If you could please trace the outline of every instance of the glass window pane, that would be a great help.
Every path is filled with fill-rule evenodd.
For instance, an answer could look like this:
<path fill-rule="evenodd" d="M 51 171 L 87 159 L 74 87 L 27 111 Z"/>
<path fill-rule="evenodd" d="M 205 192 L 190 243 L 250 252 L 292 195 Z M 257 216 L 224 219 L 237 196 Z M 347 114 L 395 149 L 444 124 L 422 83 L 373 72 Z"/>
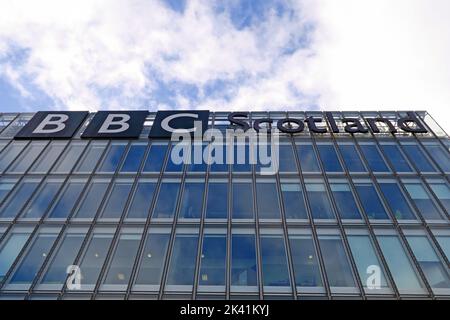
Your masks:
<path fill-rule="evenodd" d="M 388 172 L 390 171 L 383 159 L 378 149 L 375 145 L 369 144 L 363 144 L 362 146 L 361 144 L 361 149 L 366 159 L 370 169 L 374 172 Z"/>
<path fill-rule="evenodd" d="M 1 180 L 0 178 L 0 203 L 4 202 L 3 201 L 14 187 L 17 181 L 16 179 L 12 180 L 10 179 L 6 179 L 2 178 Z"/>
<path fill-rule="evenodd" d="M 356 189 L 362 205 L 367 216 L 371 219 L 389 219 L 389 218 L 382 204 L 377 192 L 372 184 L 355 184 Z"/>
<path fill-rule="evenodd" d="M 207 148 L 207 145 L 192 144 L 191 149 L 190 161 L 187 164 L 187 169 L 185 169 L 189 172 L 206 172 L 207 166 L 207 165 L 203 158 L 204 153 L 206 153 L 205 149 Z"/>
<path fill-rule="evenodd" d="M 412 172 L 412 169 L 407 161 L 402 154 L 398 146 L 396 145 L 387 144 L 381 146 L 384 153 L 389 160 L 392 165 L 394 170 L 397 172 Z"/>
<path fill-rule="evenodd" d="M 117 180 L 114 184 L 111 191 L 102 214 L 102 218 L 119 219 L 122 215 L 123 211 L 124 211 L 127 200 L 132 187 L 132 182 L 124 181 Z"/>
<path fill-rule="evenodd" d="M 121 160 L 123 155 L 126 148 L 126 144 L 118 143 L 112 143 L 109 148 L 109 149 L 104 157 L 102 162 L 98 171 L 102 173 L 114 173 L 116 170 Z"/>
<path fill-rule="evenodd" d="M 350 144 L 342 144 L 338 146 L 340 150 L 345 164 L 349 172 L 365 172 L 367 171 L 363 163 L 355 146 L 356 145 Z"/>
<path fill-rule="evenodd" d="M 83 152 L 87 144 L 87 142 L 72 141 L 64 153 L 55 166 L 52 171 L 55 173 L 70 173 L 78 159 Z"/>
<path fill-rule="evenodd" d="M 162 273 L 168 245 L 170 238 L 169 234 L 152 233 L 151 230 L 148 235 L 142 256 L 141 264 L 137 275 L 136 284 L 145 285 L 160 285 Z"/>
<path fill-rule="evenodd" d="M 448 260 L 450 260 L 450 236 L 436 236 L 437 241 L 438 241 L 441 248 L 444 252 Z"/>
<path fill-rule="evenodd" d="M 323 285 L 321 277 L 320 270 L 316 253 L 313 242 L 312 237 L 308 235 L 289 236 L 295 278 L 296 286 L 305 287 L 322 287 Z"/>
<path fill-rule="evenodd" d="M 433 289 L 436 288 L 450 289 L 450 280 L 448 272 L 448 267 L 445 267 L 441 260 L 437 255 L 436 252 L 426 236 L 407 236 L 407 240 L 428 282 Z"/>
<path fill-rule="evenodd" d="M 176 207 L 178 196 L 180 183 L 176 182 L 162 182 L 158 196 L 158 197 L 153 215 L 154 218 L 173 218 L 175 214 Z"/>
<path fill-rule="evenodd" d="M 2 207 L 0 214 L 0 218 L 13 218 L 17 216 L 21 210 L 38 186 L 40 181 L 38 180 L 24 179 L 9 197 Z"/>
<path fill-rule="evenodd" d="M 436 170 L 431 164 L 419 146 L 415 144 L 404 144 L 403 148 L 405 152 L 408 156 L 410 161 L 415 164 L 415 165 L 420 172 L 435 172 Z"/>
<path fill-rule="evenodd" d="M 121 172 L 137 172 L 139 169 L 146 150 L 147 146 L 146 144 L 140 144 L 136 143 L 131 145 L 129 150 L 127 154 L 121 169 Z"/>
<path fill-rule="evenodd" d="M 335 183 L 331 184 L 331 188 L 333 196 L 335 200 L 337 208 L 338 208 L 339 214 L 342 219 L 360 219 L 362 218 L 350 187 L 347 183 Z"/>
<path fill-rule="evenodd" d="M 85 185 L 85 181 L 69 180 L 61 194 L 59 199 L 56 201 L 56 205 L 52 208 L 48 217 L 51 218 L 67 218 L 76 204 L 79 197 Z"/>
<path fill-rule="evenodd" d="M 81 205 L 77 211 L 75 218 L 94 218 L 98 210 L 102 200 L 105 194 L 109 184 L 109 181 L 97 180 L 93 180 L 90 184 L 86 192 L 85 193 L 84 198 L 81 202 Z"/>
<path fill-rule="evenodd" d="M 175 156 L 183 157 L 183 154 L 179 155 L 176 155 L 175 151 L 174 153 L 174 146 L 172 145 L 170 149 L 170 152 L 168 157 L 167 164 L 165 170 L 167 172 L 182 172 L 183 170 L 183 163 L 179 164 L 175 164 L 174 161 L 173 162 Z"/>
<path fill-rule="evenodd" d="M 12 162 L 19 154 L 24 148 L 27 144 L 27 142 L 17 141 L 12 141 L 0 154 L 0 172 L 1 172 L 5 171 Z"/>
<path fill-rule="evenodd" d="M 305 206 L 303 192 L 299 183 L 282 183 L 281 188 L 283 199 L 285 214 L 287 219 L 308 219 L 306 208 Z"/>
<path fill-rule="evenodd" d="M 11 234 L 6 238 L 3 241 L 0 247 L 0 282 L 3 281 L 5 276 L 23 248 L 31 233 L 31 231 L 23 231 L 13 230 Z"/>
<path fill-rule="evenodd" d="M 450 188 L 445 182 L 443 183 L 430 183 L 430 186 L 437 198 L 445 208 L 447 212 L 450 212 Z"/>
<path fill-rule="evenodd" d="M 199 285 L 208 286 L 225 286 L 226 251 L 226 235 L 208 234 L 204 234 L 203 245 L 201 256 L 201 263 L 199 281 Z"/>
<path fill-rule="evenodd" d="M 433 158 L 433 159 L 440 167 L 444 172 L 450 172 L 450 156 L 449 152 L 439 145 L 425 145 L 425 147 L 429 153 Z"/>
<path fill-rule="evenodd" d="M 317 146 L 322 163 L 326 172 L 342 172 L 343 170 L 338 158 L 336 151 L 333 145 L 318 144 Z"/>
<path fill-rule="evenodd" d="M 57 142 L 53 141 L 47 148 L 44 152 L 34 164 L 30 171 L 32 172 L 47 173 L 54 164 L 61 154 L 66 146 L 68 142 Z"/>
<path fill-rule="evenodd" d="M 261 236 L 261 257 L 262 261 L 263 283 L 264 286 L 290 286 L 289 274 L 287 266 L 286 251 L 284 241 L 282 236 Z"/>
<path fill-rule="evenodd" d="M 282 172 L 297 172 L 297 168 L 295 159 L 292 146 L 290 145 L 279 145 L 279 171 Z"/>
<path fill-rule="evenodd" d="M 211 163 L 210 167 L 210 171 L 213 172 L 228 172 L 227 155 L 227 147 L 226 143 L 223 143 L 223 145 L 214 145 L 214 149 L 210 151 L 212 159 L 217 159 L 217 162 Z M 221 148 L 222 156 L 220 157 L 218 153 L 219 153 Z"/>
<path fill-rule="evenodd" d="M 119 285 L 128 285 L 130 279 L 133 266 L 137 253 L 141 237 L 141 234 L 121 234 L 119 238 L 117 246 L 112 256 L 112 259 L 108 268 L 104 282 L 104 284 Z"/>
<path fill-rule="evenodd" d="M 34 163 L 37 158 L 45 148 L 48 142 L 46 141 L 32 141 L 27 147 L 21 155 L 16 159 L 12 165 L 8 170 L 9 172 L 14 173 L 22 173 L 28 170 L 29 167 Z"/>
<path fill-rule="evenodd" d="M 232 236 L 231 269 L 231 285 L 236 286 L 257 286 L 257 266 L 256 262 L 255 239 L 254 235 L 234 234 Z"/>
<path fill-rule="evenodd" d="M 258 215 L 259 219 L 280 219 L 280 213 L 279 202 L 277 194 L 278 194 L 276 182 L 257 182 L 256 186 L 257 194 L 257 199 Z"/>
<path fill-rule="evenodd" d="M 101 157 L 107 145 L 107 142 L 92 142 L 89 146 L 82 158 L 78 164 L 75 171 L 79 173 L 90 173 L 93 171 Z"/>
<path fill-rule="evenodd" d="M 339 236 L 329 236 L 321 235 L 319 238 L 319 242 L 329 283 L 331 287 L 355 287 L 355 283 L 352 274 L 351 267 L 344 249 L 343 243 Z"/>
<path fill-rule="evenodd" d="M 317 158 L 312 145 L 303 144 L 298 146 L 297 145 L 297 150 L 301 168 L 303 172 L 320 172 L 320 167 L 319 167 Z"/>
<path fill-rule="evenodd" d="M 208 188 L 208 195 L 206 213 L 206 218 L 211 219 L 226 219 L 228 215 L 228 184 L 219 182 L 210 182 Z"/>
<path fill-rule="evenodd" d="M 409 205 L 398 185 L 395 183 L 380 183 L 380 188 L 385 198 L 393 213 L 398 220 L 415 220 L 416 218 Z"/>
<path fill-rule="evenodd" d="M 236 145 L 235 143 L 234 148 L 234 159 L 232 169 L 233 172 L 249 172 L 253 169 L 250 163 L 250 147 L 248 144 L 244 145 Z"/>
<path fill-rule="evenodd" d="M 167 285 L 187 285 L 192 286 L 194 282 L 194 275 L 196 262 L 198 237 L 197 235 L 177 234 L 175 240 L 171 259 L 167 277 Z"/>
<path fill-rule="evenodd" d="M 195 182 L 185 182 L 184 189 L 179 217 L 189 219 L 200 219 L 202 212 L 203 202 L 204 184 Z"/>
<path fill-rule="evenodd" d="M 406 254 L 397 236 L 383 235 L 377 237 L 384 256 L 395 282 L 397 287 L 401 293 L 407 293 L 412 290 L 415 291 L 423 291 L 422 284 L 413 268 L 410 260 Z"/>
<path fill-rule="evenodd" d="M 233 198 L 233 202 L 232 215 L 233 219 L 254 219 L 253 210 L 253 198 L 252 183 L 233 183 L 233 192 L 232 196 Z"/>
<path fill-rule="evenodd" d="M 41 218 L 46 212 L 49 208 L 51 204 L 62 184 L 62 180 L 46 180 L 43 185 L 34 197 L 30 203 L 30 204 L 23 214 L 23 218 Z"/>
<path fill-rule="evenodd" d="M 147 158 L 144 165 L 143 171 L 146 172 L 160 172 L 164 163 L 165 155 L 168 147 L 165 145 L 151 144 L 149 152 Z"/>
<path fill-rule="evenodd" d="M 325 185 L 322 183 L 307 183 L 306 186 L 307 196 L 308 196 L 313 219 L 334 219 L 334 214 L 332 209 L 331 204 L 325 189 Z"/>
<path fill-rule="evenodd" d="M 404 185 L 416 206 L 422 215 L 425 219 L 434 220 L 441 220 L 442 218 L 438 209 L 423 186 L 419 183 L 409 183 Z"/>
<path fill-rule="evenodd" d="M 131 204 L 130 208 L 128 212 L 127 218 L 140 219 L 145 219 L 149 216 L 150 207 L 156 187 L 156 183 L 148 181 L 142 180 L 138 182 Z"/>

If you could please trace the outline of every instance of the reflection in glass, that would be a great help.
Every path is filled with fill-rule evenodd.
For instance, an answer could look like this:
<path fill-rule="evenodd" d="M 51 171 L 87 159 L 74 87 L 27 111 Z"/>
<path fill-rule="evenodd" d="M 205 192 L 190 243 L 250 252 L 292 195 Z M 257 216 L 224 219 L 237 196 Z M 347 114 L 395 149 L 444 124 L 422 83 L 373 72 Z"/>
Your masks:
<path fill-rule="evenodd" d="M 126 144 L 120 144 L 112 143 L 110 146 L 108 151 L 104 157 L 99 169 L 97 170 L 102 173 L 114 173 L 116 170 L 122 158 L 122 156 L 126 148 Z"/>
<path fill-rule="evenodd" d="M 289 236 L 289 237 L 295 277 L 296 286 L 307 287 L 321 287 L 323 286 L 317 257 L 312 238 L 308 235 Z"/>
<path fill-rule="evenodd" d="M 437 240 L 441 248 L 444 252 L 448 260 L 450 260 L 450 236 L 436 236 L 436 240 Z"/>
<path fill-rule="evenodd" d="M 253 200 L 252 183 L 233 183 L 233 202 L 232 215 L 233 219 L 251 219 L 254 217 L 253 212 Z"/>
<path fill-rule="evenodd" d="M 124 211 L 127 199 L 132 187 L 132 182 L 122 181 L 116 181 L 111 191 L 105 207 L 103 211 L 102 218 L 106 218 L 119 219 L 122 215 L 123 211 Z"/>
<path fill-rule="evenodd" d="M 261 236 L 261 257 L 262 261 L 263 283 L 264 286 L 290 286 L 289 274 L 287 266 L 286 251 L 284 241 L 282 236 Z"/>
<path fill-rule="evenodd" d="M 121 169 L 120 171 L 123 172 L 137 172 L 139 169 L 146 150 L 147 145 L 145 144 L 132 144 L 127 154 Z"/>
<path fill-rule="evenodd" d="M 390 171 L 383 159 L 377 147 L 373 144 L 363 144 L 362 146 L 361 144 L 361 149 L 366 159 L 370 169 L 374 172 L 388 172 Z"/>
<path fill-rule="evenodd" d="M 105 194 L 109 184 L 109 182 L 105 181 L 99 181 L 93 180 L 90 184 L 85 194 L 84 198 L 81 202 L 81 205 L 77 211 L 75 218 L 94 218 L 100 206 L 101 202 Z"/>
<path fill-rule="evenodd" d="M 319 169 L 318 161 L 316 156 L 312 145 L 303 144 L 297 146 L 297 150 L 301 168 L 303 172 L 320 172 L 320 167 Z"/>
<path fill-rule="evenodd" d="M 354 184 L 365 212 L 370 219 L 389 219 L 387 214 L 382 204 L 377 192 L 372 184 L 366 184 Z"/>
<path fill-rule="evenodd" d="M 155 218 L 170 218 L 174 217 L 178 195 L 179 189 L 179 183 L 163 182 L 161 185 L 158 197 L 154 211 L 153 216 Z"/>
<path fill-rule="evenodd" d="M 330 186 L 338 209 L 340 217 L 343 219 L 362 219 L 352 192 L 348 184 L 344 183 L 334 183 Z"/>
<path fill-rule="evenodd" d="M 24 148 L 25 147 L 27 143 L 26 142 L 16 141 L 12 141 L 0 154 L 0 172 L 3 172 L 19 154 Z"/>
<path fill-rule="evenodd" d="M 317 146 L 322 163 L 326 172 L 342 172 L 343 170 L 338 158 L 336 151 L 333 145 L 319 144 Z"/>
<path fill-rule="evenodd" d="M 434 220 L 441 220 L 442 218 L 438 209 L 423 186 L 419 183 L 405 183 L 406 188 L 413 201 L 420 212 L 425 219 Z"/>
<path fill-rule="evenodd" d="M 261 219 L 280 219 L 280 211 L 278 198 L 277 194 L 278 194 L 277 188 L 275 182 L 257 182 L 256 186 L 257 194 L 257 199 L 258 217 Z"/>
<path fill-rule="evenodd" d="M 286 219 L 308 219 L 305 205 L 303 196 L 303 192 L 299 183 L 282 183 L 281 188 L 283 199 L 284 208 Z"/>
<path fill-rule="evenodd" d="M 221 286 L 225 285 L 226 252 L 226 236 L 217 234 L 204 234 L 203 245 L 201 256 L 201 262 L 199 280 L 199 285 L 208 285 Z"/>
<path fill-rule="evenodd" d="M 150 207 L 156 187 L 156 183 L 152 182 L 143 181 L 139 181 L 132 200 L 128 213 L 127 218 L 140 219 L 146 219 L 149 213 Z"/>
<path fill-rule="evenodd" d="M 198 237 L 197 235 L 177 234 L 175 240 L 172 252 L 172 254 L 167 276 L 167 285 L 187 285 L 192 286 L 194 282 L 194 275 L 196 262 Z"/>
<path fill-rule="evenodd" d="M 88 142 L 72 141 L 66 150 L 53 169 L 52 172 L 57 173 L 70 173 L 78 159 L 83 152 Z"/>
<path fill-rule="evenodd" d="M 414 144 L 406 144 L 408 145 L 403 145 L 403 148 L 405 152 L 408 156 L 410 161 L 415 164 L 415 165 L 420 172 L 435 172 L 436 170 L 431 164 L 426 157 L 422 150 L 418 145 Z"/>
<path fill-rule="evenodd" d="M 292 146 L 290 145 L 279 145 L 279 171 L 282 172 L 297 172 L 297 168 L 294 155 Z"/>
<path fill-rule="evenodd" d="M 10 191 L 14 188 L 16 181 L 17 180 L 9 180 L 1 179 L 0 182 L 0 203 L 6 198 Z"/>
<path fill-rule="evenodd" d="M 41 218 L 45 213 L 48 209 L 57 193 L 62 184 L 62 181 L 46 181 L 40 189 L 32 200 L 29 206 L 25 211 L 23 215 L 24 218 Z"/>
<path fill-rule="evenodd" d="M 39 184 L 40 180 L 23 180 L 20 184 L 16 189 L 10 196 L 7 201 L 2 207 L 0 214 L 0 218 L 13 218 L 17 216 L 22 208 L 26 203 L 36 189 Z"/>
<path fill-rule="evenodd" d="M 48 217 L 51 218 L 67 218 L 70 214 L 73 208 L 76 204 L 79 197 L 84 187 L 85 183 L 84 181 L 69 181 L 66 185 L 60 197 L 57 201 L 56 204 L 51 211 Z"/>
<path fill-rule="evenodd" d="M 412 172 L 412 170 L 406 159 L 404 157 L 400 151 L 399 147 L 397 145 L 385 144 L 387 145 L 382 145 L 382 149 L 384 153 L 390 161 L 391 165 L 392 163 L 393 169 L 397 172 Z"/>
<path fill-rule="evenodd" d="M 78 164 L 76 170 L 74 171 L 79 172 L 86 173 L 90 173 L 93 171 L 101 157 L 105 149 L 107 144 L 104 142 L 102 143 L 98 142 L 94 142 L 89 145 L 89 146 L 87 150 Z"/>
<path fill-rule="evenodd" d="M 430 183 L 430 186 L 437 198 L 444 207 L 448 213 L 449 211 L 450 213 L 450 188 L 445 182 L 441 183 L 437 182 L 438 183 Z"/>
<path fill-rule="evenodd" d="M 449 152 L 439 145 L 425 145 L 425 147 L 429 153 L 431 155 L 432 155 L 433 159 L 440 167 L 444 172 L 450 172 L 450 157 Z"/>
<path fill-rule="evenodd" d="M 345 164 L 349 172 L 365 172 L 367 171 L 359 155 L 355 146 L 356 145 L 350 144 L 342 144 L 338 146 L 340 150 Z"/>
<path fill-rule="evenodd" d="M 33 172 L 38 172 L 47 173 L 53 165 L 63 151 L 66 146 L 67 142 L 58 142 L 52 141 L 45 151 L 34 164 L 30 171 Z"/>
<path fill-rule="evenodd" d="M 203 204 L 203 200 L 204 184 L 202 183 L 187 182 L 185 183 L 180 212 L 180 218 L 194 219 L 199 219 L 201 216 Z"/>
<path fill-rule="evenodd" d="M 166 255 L 168 245 L 170 238 L 170 234 L 162 234 L 149 232 L 143 252 L 142 258 L 136 281 L 136 284 L 143 285 L 159 285 L 161 281 L 162 272 Z"/>
<path fill-rule="evenodd" d="M 308 196 L 313 219 L 334 219 L 334 215 L 332 209 L 331 204 L 326 192 L 325 187 L 323 183 L 307 183 L 306 186 L 307 196 Z"/>
<path fill-rule="evenodd" d="M 399 187 L 396 183 L 380 183 L 380 188 L 393 213 L 398 220 L 415 220 L 416 218 Z"/>
<path fill-rule="evenodd" d="M 0 250 L 0 282 L 3 281 L 5 276 L 23 248 L 31 233 L 32 232 L 13 232 L 13 233 L 1 243 Z"/>
<path fill-rule="evenodd" d="M 257 267 L 256 262 L 255 239 L 254 235 L 237 234 L 233 234 L 232 237 L 231 268 L 231 285 L 236 286 L 257 286 Z"/>
<path fill-rule="evenodd" d="M 164 163 L 165 155 L 168 147 L 165 145 L 151 144 L 149 152 L 147 158 L 144 165 L 143 171 L 146 172 L 160 172 Z"/>
<path fill-rule="evenodd" d="M 35 161 L 44 149 L 47 144 L 47 142 L 36 141 L 32 141 L 27 147 L 21 155 L 15 160 L 13 164 L 8 171 L 14 173 L 23 173 L 28 170 L 28 169 Z"/>
<path fill-rule="evenodd" d="M 228 209 L 228 184 L 226 183 L 214 182 L 210 182 L 208 188 L 208 195 L 206 213 L 206 218 L 211 219 L 226 219 L 228 214 L 227 215 Z"/>

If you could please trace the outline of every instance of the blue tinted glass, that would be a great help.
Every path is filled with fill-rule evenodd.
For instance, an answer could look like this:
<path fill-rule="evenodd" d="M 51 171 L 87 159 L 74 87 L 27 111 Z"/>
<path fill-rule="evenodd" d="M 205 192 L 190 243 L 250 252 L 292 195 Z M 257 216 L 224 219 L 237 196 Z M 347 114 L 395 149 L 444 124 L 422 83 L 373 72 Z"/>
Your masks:
<path fill-rule="evenodd" d="M 410 161 L 415 164 L 418 170 L 422 172 L 433 172 L 437 171 L 435 169 L 430 163 L 419 146 L 417 145 L 403 145 L 404 150 L 408 156 Z"/>
<path fill-rule="evenodd" d="M 7 181 L 1 180 L 0 183 L 0 203 L 5 199 L 8 194 L 13 188 L 15 184 L 15 181 Z"/>
<path fill-rule="evenodd" d="M 56 240 L 57 234 L 39 234 L 34 241 L 25 258 L 20 263 L 18 268 L 15 272 L 10 282 L 15 284 L 22 283 L 30 283 L 32 282 L 49 252 L 55 240 Z"/>
<path fill-rule="evenodd" d="M 213 172 L 227 172 L 228 170 L 227 157 L 226 159 L 227 154 L 226 151 L 227 147 L 226 144 L 221 145 L 223 146 L 214 145 L 214 149 L 211 151 L 211 155 L 212 159 L 216 159 L 218 160 L 213 163 L 211 163 L 210 167 L 210 171 Z M 219 147 L 222 151 L 222 154 L 220 155 Z"/>
<path fill-rule="evenodd" d="M 22 151 L 26 144 L 25 142 L 21 142 L 13 141 L 12 143 L 7 146 L 0 154 L 0 172 L 3 172 L 19 154 Z"/>
<path fill-rule="evenodd" d="M 312 145 L 299 145 L 298 147 L 297 145 L 297 150 L 301 168 L 303 172 L 320 172 L 320 167 L 319 169 L 318 161 L 313 148 Z"/>
<path fill-rule="evenodd" d="M 174 216 L 175 212 L 178 195 L 179 189 L 179 183 L 162 183 L 160 189 L 155 209 L 153 215 L 154 218 L 171 218 Z"/>
<path fill-rule="evenodd" d="M 34 141 L 29 144 L 24 152 L 17 158 L 9 169 L 8 172 L 22 173 L 28 170 L 29 167 L 33 164 L 44 149 L 47 143 L 48 142 L 38 142 Z"/>
<path fill-rule="evenodd" d="M 107 254 L 113 238 L 113 234 L 95 234 L 92 238 L 86 251 L 85 252 L 81 262 L 80 268 L 82 271 L 82 280 L 81 284 L 83 289 L 83 285 L 92 285 L 96 284 L 100 273 L 107 256 Z"/>
<path fill-rule="evenodd" d="M 206 214 L 206 218 L 225 219 L 227 218 L 228 206 L 228 183 L 210 183 L 208 189 L 208 196 Z"/>
<path fill-rule="evenodd" d="M 242 146 L 244 145 L 235 145 L 234 148 L 234 160 L 232 170 L 234 172 L 250 172 L 252 169 L 250 162 L 250 149 L 248 145 Z"/>
<path fill-rule="evenodd" d="M 167 285 L 193 285 L 197 253 L 198 235 L 192 235 L 178 234 L 175 239 L 170 265 L 167 276 Z"/>
<path fill-rule="evenodd" d="M 187 166 L 187 171 L 192 172 L 205 172 L 207 168 L 207 164 L 205 162 L 203 158 L 204 152 L 207 147 L 207 146 L 203 145 L 199 145 L 193 144 L 192 148 L 191 146 L 191 151 L 190 162 Z"/>
<path fill-rule="evenodd" d="M 395 171 L 400 172 L 412 172 L 412 170 L 406 159 L 405 159 L 400 151 L 399 147 L 396 145 L 382 145 L 382 149 L 385 154 L 390 161 Z"/>
<path fill-rule="evenodd" d="M 130 148 L 125 159 L 121 169 L 121 172 L 137 172 L 139 169 L 146 150 L 146 145 L 142 144 L 133 144 Z"/>
<path fill-rule="evenodd" d="M 106 147 L 106 143 L 92 143 L 84 155 L 82 160 L 79 163 L 75 171 L 78 172 L 89 173 L 93 171 L 102 155 L 103 154 Z"/>
<path fill-rule="evenodd" d="M 233 219 L 253 219 L 253 200 L 252 183 L 233 183 L 233 192 L 232 196 L 233 198 L 233 202 L 232 215 Z"/>
<path fill-rule="evenodd" d="M 106 206 L 103 211 L 102 218 L 115 218 L 117 219 L 121 217 L 125 207 L 127 199 L 132 187 L 132 182 L 116 182 L 113 187 L 106 204 Z"/>
<path fill-rule="evenodd" d="M 179 172 L 183 171 L 183 163 L 179 164 L 176 164 L 173 162 L 172 155 L 176 155 L 173 145 L 170 150 L 171 150 L 169 155 L 168 157 L 167 164 L 165 170 L 167 172 Z M 179 155 L 176 156 L 178 157 L 182 157 L 185 155 L 181 154 Z"/>
<path fill-rule="evenodd" d="M 127 218 L 141 218 L 143 219 L 148 217 L 151 204 L 156 187 L 156 183 L 148 182 L 139 182 L 135 191 L 130 208 L 128 212 Z"/>
<path fill-rule="evenodd" d="M 231 269 L 231 285 L 236 286 L 257 286 L 257 266 L 256 262 L 255 239 L 254 235 L 236 234 L 232 236 L 232 246 Z"/>
<path fill-rule="evenodd" d="M 181 206 L 179 217 L 182 218 L 200 218 L 202 213 L 203 196 L 204 188 L 204 183 L 185 183 Z"/>
<path fill-rule="evenodd" d="M 62 194 L 58 200 L 56 204 L 51 211 L 48 218 L 67 218 L 71 212 L 77 201 L 84 187 L 85 183 L 83 182 L 69 182 L 65 188 Z"/>
<path fill-rule="evenodd" d="M 438 145 L 426 145 L 425 147 L 434 160 L 440 167 L 444 172 L 450 172 L 450 156 L 449 152 L 442 147 Z"/>
<path fill-rule="evenodd" d="M 374 172 L 386 172 L 390 171 L 386 164 L 385 163 L 378 149 L 375 145 L 361 145 L 361 148 L 364 155 L 368 163 L 370 169 Z"/>
<path fill-rule="evenodd" d="M 170 234 L 155 234 L 149 233 L 143 252 L 142 259 L 138 275 L 136 280 L 136 284 L 145 285 L 159 285 L 161 281 L 162 272 L 166 255 L 168 245 L 170 238 Z"/>
<path fill-rule="evenodd" d="M 297 168 L 295 159 L 292 147 L 291 145 L 280 145 L 279 148 L 279 171 L 282 172 L 297 172 Z"/>
<path fill-rule="evenodd" d="M 337 156 L 336 151 L 333 145 L 320 145 L 320 144 L 317 146 L 325 171 L 330 172 L 343 172 L 342 167 Z"/>
<path fill-rule="evenodd" d="M 431 183 L 430 186 L 437 198 L 441 203 L 443 205 L 447 212 L 450 212 L 450 188 L 447 184 L 443 183 Z"/>
<path fill-rule="evenodd" d="M 143 171 L 146 172 L 160 172 L 164 163 L 165 156 L 167 151 L 168 147 L 167 145 L 151 145 L 144 167 Z"/>
<path fill-rule="evenodd" d="M 372 184 L 356 184 L 355 187 L 365 212 L 370 219 L 389 219 L 387 214 L 382 204 L 377 192 Z"/>
<path fill-rule="evenodd" d="M 205 235 L 203 241 L 203 246 L 201 256 L 201 266 L 199 278 L 199 285 L 210 285 L 221 286 L 225 285 L 226 251 L 226 244 L 227 244 L 225 235 Z"/>
<path fill-rule="evenodd" d="M 94 181 L 90 185 L 86 191 L 84 199 L 82 200 L 80 208 L 77 211 L 76 218 L 93 218 L 96 214 L 99 208 L 99 207 L 108 187 L 109 183 L 107 182 Z"/>
<path fill-rule="evenodd" d="M 303 194 L 300 184 L 294 183 L 281 183 L 281 189 L 283 198 L 284 208 L 285 214 L 287 219 L 306 219 L 308 218 L 304 201 Z"/>
<path fill-rule="evenodd" d="M 344 144 L 346 145 L 339 145 L 339 148 L 341 152 L 344 162 L 349 172 L 366 172 L 366 170 L 362 161 L 359 155 L 355 146 L 354 145 L 350 145 Z"/>
<path fill-rule="evenodd" d="M 55 166 L 52 171 L 58 173 L 69 173 L 73 168 L 78 159 L 83 153 L 83 151 L 86 146 L 87 142 L 72 141 L 66 150 L 65 150 L 63 155 Z"/>
<path fill-rule="evenodd" d="M 294 270 L 296 286 L 309 287 L 323 287 L 319 265 L 311 236 L 291 236 L 289 237 Z"/>
<path fill-rule="evenodd" d="M 258 182 L 256 186 L 257 193 L 257 197 L 258 217 L 261 219 L 280 219 L 280 213 L 279 202 L 277 194 L 278 194 L 276 183 L 262 183 Z"/>
<path fill-rule="evenodd" d="M 441 220 L 442 218 L 438 209 L 423 186 L 419 183 L 410 183 L 405 185 L 407 190 L 414 203 L 422 215 L 425 219 L 436 220 Z"/>
<path fill-rule="evenodd" d="M 450 260 L 450 236 L 437 236 L 436 238 L 439 243 L 440 246 L 444 252 L 448 260 Z"/>
<path fill-rule="evenodd" d="M 306 189 L 309 200 L 312 215 L 314 219 L 334 219 L 333 211 L 328 197 L 325 188 L 324 184 L 315 183 L 313 184 L 306 184 Z"/>
<path fill-rule="evenodd" d="M 16 259 L 28 239 L 30 235 L 29 233 L 13 233 L 10 237 L 3 241 L 2 245 L 0 247 L 0 281 L 3 281 L 6 274 Z"/>
<path fill-rule="evenodd" d="M 119 164 L 123 154 L 126 148 L 126 145 L 122 144 L 112 144 L 103 160 L 103 161 L 99 169 L 99 172 L 115 172 Z"/>
<path fill-rule="evenodd" d="M 362 219 L 352 192 L 348 184 L 331 184 L 331 189 L 340 215 L 342 219 Z"/>
<path fill-rule="evenodd" d="M 13 194 L 9 197 L 8 201 L 4 205 L 0 213 L 0 217 L 5 218 L 13 218 L 17 216 L 20 211 L 37 187 L 40 181 L 25 181 L 20 183 L 20 184 Z"/>
<path fill-rule="evenodd" d="M 66 147 L 67 142 L 57 142 L 53 141 L 47 148 L 45 151 L 33 165 L 30 172 L 38 172 L 47 173 L 50 168 L 54 165 L 60 155 Z"/>
<path fill-rule="evenodd" d="M 281 236 L 261 236 L 261 257 L 262 261 L 263 283 L 264 286 L 290 286 L 289 274 L 288 270 L 284 240 Z"/>
<path fill-rule="evenodd" d="M 416 218 L 401 191 L 398 185 L 394 183 L 380 183 L 380 188 L 393 213 L 398 220 L 403 220 L 408 219 L 415 220 Z"/>
<path fill-rule="evenodd" d="M 28 218 L 41 218 L 45 213 L 48 209 L 57 193 L 62 183 L 63 182 L 46 182 L 42 188 L 38 191 L 36 196 L 35 196 L 27 210 L 24 212 L 23 217 Z"/>

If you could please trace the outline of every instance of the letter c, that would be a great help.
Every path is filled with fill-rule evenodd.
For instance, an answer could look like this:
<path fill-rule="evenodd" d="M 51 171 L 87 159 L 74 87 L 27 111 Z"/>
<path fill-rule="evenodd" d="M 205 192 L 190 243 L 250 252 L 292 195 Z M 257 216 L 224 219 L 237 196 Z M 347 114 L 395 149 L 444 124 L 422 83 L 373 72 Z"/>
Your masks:
<path fill-rule="evenodd" d="M 188 113 L 179 113 L 167 117 L 161 122 L 161 126 L 165 131 L 169 132 L 173 132 L 178 129 L 176 129 L 171 127 L 170 124 L 171 121 L 177 118 L 186 117 L 197 119 L 199 118 L 199 115 L 198 114 Z M 195 126 L 194 128 L 186 129 L 189 132 L 195 132 L 196 130 Z"/>

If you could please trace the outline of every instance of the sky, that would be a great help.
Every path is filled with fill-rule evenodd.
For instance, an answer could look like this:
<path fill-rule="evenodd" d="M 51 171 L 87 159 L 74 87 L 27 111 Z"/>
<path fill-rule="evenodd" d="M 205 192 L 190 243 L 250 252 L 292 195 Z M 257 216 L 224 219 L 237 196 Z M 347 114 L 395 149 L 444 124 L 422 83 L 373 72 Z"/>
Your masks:
<path fill-rule="evenodd" d="M 0 0 L 0 112 L 50 110 L 186 109 L 241 110 L 427 110 L 450 132 L 450 103 L 450 0 L 222 0 L 39 0 Z"/>

